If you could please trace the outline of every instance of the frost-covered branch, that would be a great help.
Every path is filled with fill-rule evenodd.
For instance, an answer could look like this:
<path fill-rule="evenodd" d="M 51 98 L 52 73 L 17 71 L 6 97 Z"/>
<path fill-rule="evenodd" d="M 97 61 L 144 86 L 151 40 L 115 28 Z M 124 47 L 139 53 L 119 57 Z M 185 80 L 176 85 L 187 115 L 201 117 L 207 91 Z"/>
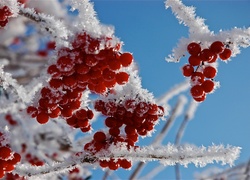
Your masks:
<path fill-rule="evenodd" d="M 87 154 L 83 154 L 70 159 L 66 160 L 62 163 L 56 163 L 51 166 L 46 165 L 40 168 L 23 165 L 18 166 L 15 171 L 19 174 L 26 176 L 33 176 L 48 175 L 51 173 L 60 172 L 71 169 L 78 164 L 94 164 L 99 160 L 103 160 L 112 158 L 115 159 L 126 159 L 136 161 L 158 161 L 166 166 L 171 166 L 177 163 L 186 166 L 192 162 L 195 166 L 200 166 L 202 167 L 209 163 L 213 163 L 214 161 L 219 162 L 223 165 L 228 164 L 232 166 L 235 160 L 238 158 L 241 148 L 237 147 L 229 146 L 225 147 L 222 145 L 214 145 L 207 147 L 197 147 L 189 145 L 183 146 L 176 146 L 169 143 L 167 146 L 155 148 L 151 146 L 147 147 L 143 147 L 133 150 L 127 150 L 127 147 L 119 146 L 110 147 L 111 152 L 101 152 L 94 155 Z"/>

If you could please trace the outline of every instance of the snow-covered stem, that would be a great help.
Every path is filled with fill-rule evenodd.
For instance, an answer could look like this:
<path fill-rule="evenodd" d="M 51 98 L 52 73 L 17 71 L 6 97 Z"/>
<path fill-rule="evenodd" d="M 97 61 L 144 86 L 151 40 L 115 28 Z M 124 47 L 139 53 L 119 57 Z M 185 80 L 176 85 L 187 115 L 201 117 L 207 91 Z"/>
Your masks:
<path fill-rule="evenodd" d="M 186 97 L 182 96 L 180 96 L 170 115 L 165 124 L 161 130 L 157 135 L 153 141 L 151 145 L 154 146 L 159 146 L 168 133 L 168 132 L 176 118 L 180 115 L 183 110 L 183 108 L 186 103 Z M 136 178 L 139 174 L 143 168 L 145 164 L 144 162 L 139 162 L 137 166 L 133 172 L 132 173 L 130 177 L 130 179 L 136 179 Z"/>
<path fill-rule="evenodd" d="M 188 80 L 186 80 L 176 85 L 168 91 L 163 95 L 161 97 L 157 98 L 157 104 L 162 105 L 163 105 L 167 104 L 170 99 L 179 94 L 182 92 L 183 92 L 187 91 L 190 86 L 190 84 Z"/>
<path fill-rule="evenodd" d="M 103 160 L 111 158 L 116 159 L 126 159 L 136 161 L 158 161 L 162 164 L 166 166 L 171 166 L 177 163 L 186 166 L 191 163 L 192 163 L 196 166 L 202 167 L 209 163 L 213 163 L 214 161 L 219 162 L 223 165 L 228 164 L 232 166 L 234 162 L 238 157 L 240 152 L 241 147 L 237 147 L 229 146 L 225 147 L 222 145 L 214 145 L 207 147 L 197 147 L 190 145 L 180 146 L 176 146 L 172 144 L 168 144 L 167 146 L 156 147 L 150 146 L 143 147 L 133 150 L 132 149 L 128 150 L 126 146 L 114 146 L 109 148 L 110 152 L 101 152 L 94 155 L 86 154 L 79 155 L 60 163 L 56 163 L 51 166 L 45 165 L 42 167 L 34 167 L 26 165 L 21 165 L 17 166 L 15 172 L 21 175 L 32 177 L 45 175 L 49 175 L 52 173 L 61 173 L 66 170 L 69 170 L 73 168 L 78 164 L 90 164 L 94 165 L 98 160 Z"/>
<path fill-rule="evenodd" d="M 68 29 L 63 23 L 62 21 L 57 20 L 53 17 L 52 16 L 41 13 L 36 13 L 34 9 L 20 7 L 19 14 L 31 20 L 36 22 L 40 25 L 42 30 L 44 30 L 56 40 L 57 44 L 57 46 L 68 46 L 68 37 L 72 34 Z"/>

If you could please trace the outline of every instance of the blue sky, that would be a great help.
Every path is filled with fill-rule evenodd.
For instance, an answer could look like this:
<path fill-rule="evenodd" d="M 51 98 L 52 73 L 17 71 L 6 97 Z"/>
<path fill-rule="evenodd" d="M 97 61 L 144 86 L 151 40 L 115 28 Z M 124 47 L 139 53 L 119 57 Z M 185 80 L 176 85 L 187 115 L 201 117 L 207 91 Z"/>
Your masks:
<path fill-rule="evenodd" d="M 126 51 L 132 52 L 140 70 L 139 74 L 142 78 L 142 85 L 157 97 L 163 94 L 176 84 L 181 83 L 184 79 L 180 70 L 181 66 L 187 62 L 187 58 L 183 58 L 180 63 L 166 63 L 165 58 L 171 51 L 181 37 L 188 37 L 188 28 L 180 25 L 172 13 L 170 9 L 166 10 L 164 4 L 164 0 L 93 0 L 95 9 L 99 18 L 102 23 L 115 26 L 115 34 L 126 44 L 122 47 Z M 190 143 L 199 146 L 203 145 L 208 146 L 213 143 L 218 144 L 229 144 L 242 147 L 242 153 L 236 164 L 246 161 L 250 158 L 250 144 L 249 140 L 250 134 L 249 128 L 250 122 L 250 87 L 249 83 L 250 71 L 250 48 L 246 49 L 241 49 L 242 53 L 232 59 L 229 63 L 224 63 L 220 62 L 216 80 L 220 81 L 221 87 L 212 94 L 207 96 L 207 99 L 198 108 L 195 118 L 189 123 L 181 143 Z M 197 15 L 206 19 L 205 23 L 209 26 L 210 30 L 217 32 L 221 29 L 224 30 L 229 30 L 234 27 L 250 27 L 250 15 L 249 11 L 250 5 L 250 0 L 243 0 L 239 1 L 235 0 L 230 1 L 226 0 L 185 0 L 183 4 L 195 6 Z M 183 179 L 192 179 L 195 172 L 203 171 L 211 165 L 204 168 L 196 168 L 192 165 L 187 168 L 181 169 Z M 176 121 L 164 142 L 174 142 L 175 135 L 183 117 L 179 117 Z M 171 179 L 175 178 L 173 167 L 168 167 L 154 179 Z M 122 179 L 127 179 L 131 172 L 122 170 L 115 173 Z M 98 170 L 93 176 L 93 179 L 99 179 L 103 176 L 103 172 Z M 150 163 L 145 170 L 146 171 L 159 163 Z M 175 98 L 170 101 L 171 105 L 175 104 L 178 99 Z M 153 140 L 149 138 L 142 143 L 149 143 Z M 157 130 L 161 129 L 163 122 L 157 126 Z M 185 95 L 190 99 L 188 91 Z M 218 166 L 225 169 L 228 166 Z"/>

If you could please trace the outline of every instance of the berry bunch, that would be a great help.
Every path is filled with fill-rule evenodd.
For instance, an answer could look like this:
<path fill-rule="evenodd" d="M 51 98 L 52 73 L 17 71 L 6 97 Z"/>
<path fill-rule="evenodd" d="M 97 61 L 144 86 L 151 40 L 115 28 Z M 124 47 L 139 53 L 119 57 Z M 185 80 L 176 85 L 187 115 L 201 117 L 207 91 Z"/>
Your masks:
<path fill-rule="evenodd" d="M 230 49 L 226 48 L 224 44 L 220 41 L 216 41 L 211 44 L 209 48 L 201 49 L 201 48 L 200 44 L 193 42 L 187 45 L 187 51 L 189 52 L 190 56 L 188 59 L 189 64 L 184 65 L 182 68 L 183 75 L 186 77 L 190 77 L 191 81 L 191 86 L 190 92 L 194 100 L 200 102 L 205 100 L 206 96 L 207 93 L 211 93 L 214 90 L 215 84 L 213 80 L 217 73 L 217 71 L 216 66 L 215 68 L 213 64 L 217 59 L 219 55 L 220 59 L 224 61 L 229 59 L 232 53 Z"/>
<path fill-rule="evenodd" d="M 12 14 L 12 13 L 9 8 L 10 7 L 4 6 L 1 8 L 0 9 L 0 28 L 3 27 L 5 27 L 8 22 L 10 17 Z"/>
<path fill-rule="evenodd" d="M 107 150 L 111 144 L 117 145 L 118 143 L 122 143 L 126 145 L 128 149 L 135 148 L 135 144 L 138 140 L 139 135 L 141 136 L 145 136 L 154 129 L 154 127 L 159 117 L 161 117 L 164 115 L 164 111 L 163 107 L 155 105 L 157 104 L 131 99 L 127 99 L 122 103 L 116 103 L 115 101 L 111 101 L 105 102 L 101 100 L 97 100 L 94 105 L 95 110 L 100 112 L 107 117 L 105 120 L 105 124 L 109 129 L 107 136 L 104 132 L 96 132 L 94 135 L 93 140 L 85 145 L 84 150 L 94 154 L 102 150 Z M 113 158 L 109 160 L 104 160 L 99 162 L 101 167 L 107 167 L 112 170 L 115 170 L 120 167 L 127 169 L 131 167 L 131 162 L 127 160 L 123 159 L 119 159 L 116 162 Z"/>
<path fill-rule="evenodd" d="M 88 120 L 93 119 L 93 114 L 91 110 L 87 109 L 80 109 L 82 92 L 88 88 L 92 92 L 98 94 L 103 94 L 114 87 L 117 84 L 122 85 L 128 82 L 129 76 L 126 72 L 120 72 L 120 68 L 129 66 L 133 60 L 132 54 L 128 53 L 122 53 L 118 52 L 119 48 L 119 44 L 116 44 L 115 47 L 111 47 L 110 42 L 112 39 L 101 38 L 97 39 L 93 38 L 85 33 L 77 35 L 76 39 L 72 42 L 73 49 L 64 48 L 58 51 L 58 58 L 56 63 L 49 66 L 47 70 L 51 77 L 47 87 L 42 88 L 41 92 L 41 96 L 38 103 L 38 108 L 31 106 L 27 107 L 27 112 L 40 123 L 43 124 L 48 122 L 49 118 L 54 118 L 61 116 L 67 119 L 67 123 L 75 127 L 79 127 L 84 132 L 91 130 Z M 101 49 L 101 44 L 105 44 L 105 48 Z"/>
<path fill-rule="evenodd" d="M 5 140 L 4 134 L 1 132 L 0 133 L 0 178 L 1 178 L 6 174 L 4 173 L 12 172 L 14 169 L 16 164 L 21 161 L 21 156 L 17 153 L 12 151 L 10 147 L 4 143 L 3 143 Z"/>

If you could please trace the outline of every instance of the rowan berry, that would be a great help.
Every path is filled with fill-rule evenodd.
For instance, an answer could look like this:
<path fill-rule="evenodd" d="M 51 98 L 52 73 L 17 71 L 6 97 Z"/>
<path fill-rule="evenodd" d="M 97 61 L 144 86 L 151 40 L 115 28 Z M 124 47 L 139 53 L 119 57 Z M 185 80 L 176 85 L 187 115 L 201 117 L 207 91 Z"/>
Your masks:
<path fill-rule="evenodd" d="M 220 41 L 216 41 L 211 44 L 209 49 L 215 53 L 218 54 L 222 53 L 224 49 L 224 44 Z"/>
<path fill-rule="evenodd" d="M 194 72 L 191 77 L 191 83 L 194 84 L 194 85 L 203 83 L 204 81 L 205 76 L 204 75 L 202 72 Z"/>
<path fill-rule="evenodd" d="M 207 78 L 214 78 L 217 72 L 216 68 L 215 68 L 211 66 L 206 66 L 203 71 L 204 76 Z"/>
<path fill-rule="evenodd" d="M 199 58 L 200 56 L 201 61 L 209 62 L 210 61 L 213 59 L 214 54 L 211 50 L 207 49 L 203 49 L 200 53 Z"/>
<path fill-rule="evenodd" d="M 48 114 L 44 112 L 40 112 L 40 114 L 39 112 L 36 118 L 36 120 L 39 122 L 37 123 L 43 124 L 47 123 L 49 119 L 49 115 Z"/>
<path fill-rule="evenodd" d="M 201 87 L 202 85 L 203 90 L 207 93 L 209 93 L 213 91 L 214 87 L 214 82 L 210 80 L 206 80 L 202 83 Z"/>
<path fill-rule="evenodd" d="M 199 85 L 194 85 L 190 90 L 191 95 L 194 97 L 202 97 L 200 96 L 204 95 L 205 92 L 204 92 L 203 88 Z"/>
<path fill-rule="evenodd" d="M 106 140 L 106 136 L 104 132 L 100 131 L 99 131 L 95 133 L 93 137 L 95 141 L 100 142 L 104 142 Z"/>
<path fill-rule="evenodd" d="M 223 60 L 228 60 L 230 57 L 232 53 L 233 52 L 229 49 L 227 48 L 225 48 L 223 52 L 220 54 L 219 55 L 220 59 Z"/>
<path fill-rule="evenodd" d="M 119 85 L 123 85 L 128 82 L 129 78 L 129 75 L 125 72 L 120 72 L 116 74 L 116 80 Z"/>
<path fill-rule="evenodd" d="M 192 67 L 190 64 L 187 64 L 182 67 L 182 72 L 185 77 L 188 77 L 192 75 L 194 71 L 193 65 Z"/>
<path fill-rule="evenodd" d="M 190 64 L 190 65 L 195 66 L 196 66 L 200 65 L 201 61 L 200 57 L 196 55 L 191 55 L 188 60 Z"/>
<path fill-rule="evenodd" d="M 120 57 L 119 59 L 123 67 L 127 67 L 132 63 L 133 59 L 133 55 L 130 53 L 123 53 Z"/>
<path fill-rule="evenodd" d="M 0 159 L 4 160 L 9 158 L 11 156 L 11 152 L 12 152 L 10 148 L 5 146 L 1 146 L 3 147 L 0 147 Z"/>
<path fill-rule="evenodd" d="M 198 55 L 201 51 L 201 46 L 197 43 L 193 42 L 189 44 L 188 43 L 187 49 L 190 55 Z"/>

